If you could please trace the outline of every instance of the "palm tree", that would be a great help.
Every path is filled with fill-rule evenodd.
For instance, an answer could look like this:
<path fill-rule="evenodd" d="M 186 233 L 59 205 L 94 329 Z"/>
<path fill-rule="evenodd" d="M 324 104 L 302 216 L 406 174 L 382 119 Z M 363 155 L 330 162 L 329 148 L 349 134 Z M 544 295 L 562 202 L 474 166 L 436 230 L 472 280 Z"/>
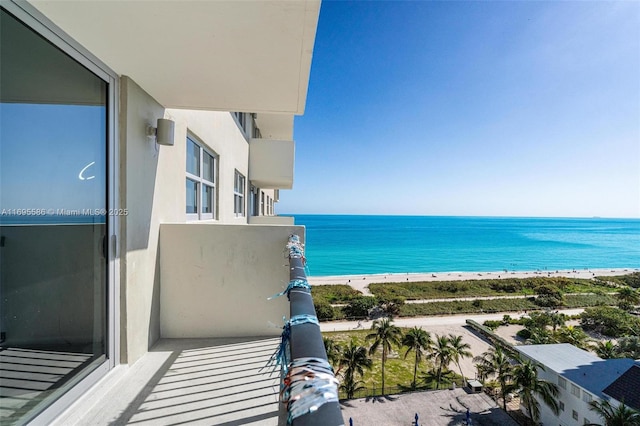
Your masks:
<path fill-rule="evenodd" d="M 528 360 L 522 360 L 520 364 L 516 365 L 513 369 L 513 387 L 519 392 L 521 404 L 525 406 L 530 417 L 536 424 L 539 422 L 540 414 L 540 407 L 538 402 L 535 397 L 537 396 L 548 405 L 557 416 L 559 412 L 559 406 L 556 398 L 558 394 L 558 389 L 556 384 L 538 378 L 538 372 L 537 368 L 544 370 L 542 366 L 537 366 Z"/>
<path fill-rule="evenodd" d="M 345 367 L 345 370 L 343 376 L 344 379 L 341 385 L 341 389 L 345 391 L 348 399 L 353 398 L 353 394 L 358 390 L 362 389 L 361 381 L 357 379 L 356 375 L 359 375 L 361 379 L 364 374 L 364 368 L 371 369 L 372 365 L 372 360 L 368 357 L 366 348 L 362 346 L 357 345 L 355 341 L 351 339 L 349 346 L 344 347 L 341 352 L 340 357 L 338 361 L 340 368 Z"/>
<path fill-rule="evenodd" d="M 564 314 L 556 312 L 553 312 L 549 314 L 553 332 L 555 333 L 557 328 L 560 327 L 564 326 L 566 318 Z"/>
<path fill-rule="evenodd" d="M 640 359 L 640 338 L 637 334 L 635 335 L 627 336 L 622 338 L 618 340 L 618 351 L 621 357 L 625 357 L 635 359 Z"/>
<path fill-rule="evenodd" d="M 590 401 L 590 409 L 600 415 L 605 420 L 605 426 L 640 426 L 640 413 L 628 407 L 623 402 L 614 408 L 607 400 L 602 400 L 601 402 L 595 401 Z"/>
<path fill-rule="evenodd" d="M 471 348 L 469 344 L 462 341 L 463 336 L 459 335 L 450 334 L 449 337 L 451 352 L 452 359 L 458 367 L 461 375 L 463 379 L 463 386 L 466 386 L 466 380 L 461 368 L 460 363 L 460 358 L 466 358 L 474 356 L 470 351 Z"/>
<path fill-rule="evenodd" d="M 385 365 L 388 353 L 392 348 L 394 346 L 400 346 L 401 342 L 402 334 L 401 330 L 396 326 L 391 324 L 393 320 L 387 318 L 374 321 L 371 328 L 374 332 L 366 336 L 366 340 L 374 340 L 369 350 L 369 355 L 373 354 L 377 351 L 378 347 L 382 347 L 382 394 L 384 394 L 385 382 Z"/>
<path fill-rule="evenodd" d="M 436 339 L 433 346 L 432 353 L 432 357 L 434 358 L 437 369 L 437 376 L 436 389 L 439 389 L 440 384 L 442 376 L 442 370 L 447 369 L 449 365 L 453 358 L 449 337 L 445 335 L 440 336 L 436 334 Z"/>
<path fill-rule="evenodd" d="M 579 327 L 576 327 L 572 325 L 569 325 L 558 330 L 555 335 L 555 339 L 560 343 L 568 343 L 573 345 L 584 350 L 587 346 L 586 342 L 589 336 Z"/>
<path fill-rule="evenodd" d="M 527 343 L 532 344 L 547 344 L 556 343 L 555 339 L 548 330 L 541 328 L 532 328 L 529 329 L 531 333 L 529 338 L 527 339 Z"/>
<path fill-rule="evenodd" d="M 618 350 L 618 346 L 613 343 L 613 342 L 609 340 L 604 342 L 598 340 L 597 344 L 591 347 L 598 356 L 603 359 L 611 359 L 619 357 Z"/>
<path fill-rule="evenodd" d="M 479 363 L 479 370 L 483 372 L 485 376 L 495 375 L 499 383 L 501 395 L 503 403 L 503 408 L 506 412 L 506 395 L 509 389 L 507 385 L 511 379 L 512 365 L 510 359 L 500 346 L 489 349 L 480 356 L 473 359 Z"/>
<path fill-rule="evenodd" d="M 402 340 L 402 345 L 407 347 L 404 357 L 406 358 L 411 351 L 415 351 L 414 373 L 412 387 L 414 390 L 416 386 L 416 381 L 418 364 L 422 361 L 423 355 L 423 351 L 430 351 L 433 344 L 430 333 L 427 332 L 420 327 L 416 326 L 408 331 L 404 336 Z"/>
<path fill-rule="evenodd" d="M 339 363 L 341 355 L 341 347 L 334 339 L 327 337 L 323 337 L 323 341 L 326 354 L 327 358 L 331 365 L 335 368 Z"/>
<path fill-rule="evenodd" d="M 622 287 L 618 292 L 617 296 L 618 300 L 618 304 L 621 309 L 629 310 L 631 308 L 640 301 L 640 296 L 636 290 L 630 287 Z"/>

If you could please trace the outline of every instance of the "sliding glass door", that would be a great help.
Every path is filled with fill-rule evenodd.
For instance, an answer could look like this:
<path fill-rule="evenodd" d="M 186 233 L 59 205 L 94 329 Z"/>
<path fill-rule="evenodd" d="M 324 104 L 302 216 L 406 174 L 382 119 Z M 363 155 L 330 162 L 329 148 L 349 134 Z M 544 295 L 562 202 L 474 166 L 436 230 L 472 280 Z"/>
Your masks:
<path fill-rule="evenodd" d="M 109 83 L 94 73 L 3 8 L 0 19 L 0 363 L 0 424 L 22 424 L 33 418 L 107 361 L 109 354 L 108 324 L 109 276 L 108 238 L 110 234 L 108 213 L 109 111 Z"/>

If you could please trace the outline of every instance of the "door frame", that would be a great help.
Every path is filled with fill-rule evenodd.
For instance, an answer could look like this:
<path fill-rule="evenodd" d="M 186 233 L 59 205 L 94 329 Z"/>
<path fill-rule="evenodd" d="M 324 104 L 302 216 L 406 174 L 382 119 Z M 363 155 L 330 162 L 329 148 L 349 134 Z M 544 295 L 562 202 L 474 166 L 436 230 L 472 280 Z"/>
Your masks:
<path fill-rule="evenodd" d="M 119 110 L 119 78 L 118 74 L 74 40 L 34 7 L 25 1 L 13 0 L 0 0 L 0 6 L 16 17 L 32 30 L 40 35 L 103 80 L 108 84 L 107 125 L 107 210 L 119 211 L 120 205 L 119 180 L 119 132 L 118 118 Z M 120 217 L 116 215 L 106 215 L 107 227 L 108 252 L 106 256 L 107 284 L 107 293 L 106 320 L 107 360 L 91 372 L 35 417 L 24 419 L 32 425 L 47 425 L 84 394 L 120 362 L 120 254 L 118 248 L 120 241 Z"/>

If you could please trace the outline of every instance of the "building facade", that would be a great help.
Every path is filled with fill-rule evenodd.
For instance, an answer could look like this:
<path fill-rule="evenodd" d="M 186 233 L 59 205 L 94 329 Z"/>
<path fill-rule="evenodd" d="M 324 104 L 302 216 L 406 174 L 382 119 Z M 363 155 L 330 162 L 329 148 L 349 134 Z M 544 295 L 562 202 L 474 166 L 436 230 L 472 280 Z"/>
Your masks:
<path fill-rule="evenodd" d="M 538 377 L 557 385 L 559 393 L 557 399 L 559 403 L 560 410 L 557 416 L 543 401 L 539 400 L 540 408 L 540 420 L 543 425 L 571 426 L 589 424 L 603 424 L 603 419 L 596 413 L 590 409 L 590 402 L 595 401 L 609 400 L 615 407 L 620 402 L 604 392 L 606 388 L 620 378 L 626 372 L 634 366 L 634 360 L 628 359 L 602 359 L 591 353 L 569 344 L 550 344 L 546 345 L 529 345 L 515 346 L 516 350 L 524 357 L 541 366 L 538 371 Z"/>
<path fill-rule="evenodd" d="M 267 325 L 286 314 L 286 302 L 265 303 L 265 297 L 280 291 L 289 274 L 282 266 L 282 249 L 290 233 L 304 234 L 304 229 L 293 225 L 293 219 L 274 214 L 280 191 L 293 188 L 293 117 L 303 114 L 320 1 L 210 2 L 69 2 L 2 0 L 0 30 L 0 277 L 0 421 L 4 424 L 48 424 L 119 366 L 135 364 L 162 337 L 212 337 L 277 335 L 280 331 Z"/>

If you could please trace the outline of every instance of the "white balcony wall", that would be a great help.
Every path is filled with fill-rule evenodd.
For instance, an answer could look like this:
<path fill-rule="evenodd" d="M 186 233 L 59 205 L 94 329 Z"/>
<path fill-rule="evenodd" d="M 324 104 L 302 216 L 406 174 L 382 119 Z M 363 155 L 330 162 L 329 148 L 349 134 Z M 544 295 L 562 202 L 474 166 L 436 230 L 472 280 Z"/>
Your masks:
<path fill-rule="evenodd" d="M 288 314 L 288 300 L 284 297 L 268 301 L 268 297 L 282 291 L 289 280 L 288 260 L 282 254 L 290 234 L 295 233 L 304 238 L 304 227 L 296 226 L 221 225 L 209 223 L 189 223 L 185 224 L 162 224 L 160 235 L 160 268 L 161 276 L 160 317 L 161 337 L 166 338 L 191 338 L 259 336 L 276 336 L 281 333 L 282 317 Z"/>
<path fill-rule="evenodd" d="M 249 178 L 253 184 L 261 188 L 276 189 L 292 189 L 293 183 L 295 145 L 294 141 L 290 140 L 251 139 L 249 145 Z"/>
<path fill-rule="evenodd" d="M 249 224 L 256 225 L 294 225 L 294 217 L 286 216 L 250 216 L 249 219 Z"/>

